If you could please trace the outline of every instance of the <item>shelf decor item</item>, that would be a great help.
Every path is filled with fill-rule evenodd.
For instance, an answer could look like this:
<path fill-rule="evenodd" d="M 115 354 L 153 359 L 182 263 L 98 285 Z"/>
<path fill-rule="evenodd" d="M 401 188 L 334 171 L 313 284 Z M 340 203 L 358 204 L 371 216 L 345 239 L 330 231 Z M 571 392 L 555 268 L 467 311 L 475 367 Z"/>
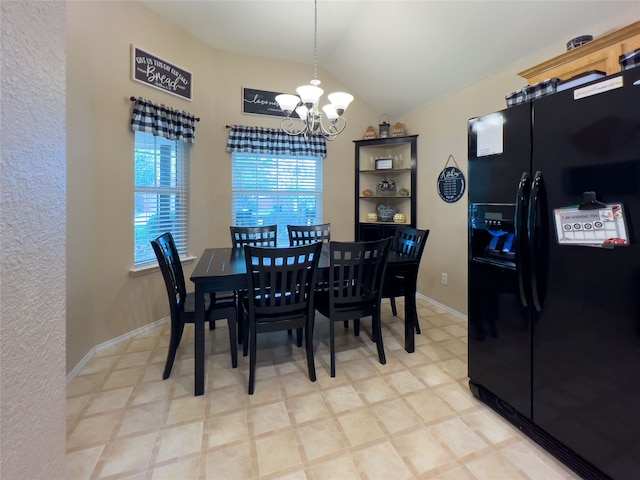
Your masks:
<path fill-rule="evenodd" d="M 406 222 L 406 215 L 402 213 L 395 213 L 393 217 L 393 222 L 396 223 L 402 224 Z"/>
<path fill-rule="evenodd" d="M 390 178 L 383 178 L 378 184 L 378 195 L 394 195 L 396 192 L 396 185 L 394 180 Z"/>
<path fill-rule="evenodd" d="M 391 135 L 394 137 L 401 136 L 405 136 L 407 132 L 406 131 L 405 125 L 400 122 L 396 122 L 393 126 L 391 131 Z"/>
<path fill-rule="evenodd" d="M 367 214 L 366 218 L 368 222 L 377 222 L 378 218 L 378 217 L 377 213 L 367 213 Z"/>
<path fill-rule="evenodd" d="M 389 169 L 393 169 L 393 159 L 391 158 L 380 158 L 375 160 L 375 169 L 378 170 Z"/>
<path fill-rule="evenodd" d="M 388 114 L 382 114 L 379 118 L 380 123 L 379 126 L 379 137 L 382 138 L 388 138 L 390 135 L 390 118 Z"/>
<path fill-rule="evenodd" d="M 377 134 L 375 128 L 371 125 L 369 125 L 366 129 L 364 134 L 363 139 L 373 139 L 377 138 Z"/>
<path fill-rule="evenodd" d="M 386 204 L 378 204 L 376 208 L 378 216 L 378 221 L 383 222 L 393 222 L 393 217 L 397 211 L 396 207 Z"/>

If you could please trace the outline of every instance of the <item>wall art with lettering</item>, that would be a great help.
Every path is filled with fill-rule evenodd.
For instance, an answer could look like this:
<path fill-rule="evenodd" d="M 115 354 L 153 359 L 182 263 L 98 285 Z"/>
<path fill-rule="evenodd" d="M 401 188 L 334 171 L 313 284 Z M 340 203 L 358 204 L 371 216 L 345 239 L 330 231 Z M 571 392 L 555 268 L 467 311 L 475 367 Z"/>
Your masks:
<path fill-rule="evenodd" d="M 461 199 L 464 193 L 466 185 L 464 174 L 458 167 L 453 156 L 450 155 L 444 168 L 440 173 L 437 180 L 437 186 L 439 195 L 441 199 L 448 203 L 454 203 Z M 448 166 L 449 161 L 453 160 L 454 166 Z"/>
<path fill-rule="evenodd" d="M 268 91 L 246 88 L 242 88 L 242 114 L 251 114 L 271 116 L 284 117 L 287 115 L 280 109 L 275 97 L 281 93 Z"/>
<path fill-rule="evenodd" d="M 192 73 L 159 58 L 131 44 L 132 74 L 132 79 L 150 86 L 191 101 L 192 99 Z"/>

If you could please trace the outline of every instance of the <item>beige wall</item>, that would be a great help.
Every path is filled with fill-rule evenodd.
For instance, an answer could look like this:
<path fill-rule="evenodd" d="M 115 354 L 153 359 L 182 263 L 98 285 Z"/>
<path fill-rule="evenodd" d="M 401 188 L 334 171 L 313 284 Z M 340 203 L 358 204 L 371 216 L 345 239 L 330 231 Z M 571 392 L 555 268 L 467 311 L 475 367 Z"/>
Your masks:
<path fill-rule="evenodd" d="M 227 123 L 278 127 L 279 118 L 241 114 L 241 87 L 287 92 L 312 79 L 313 67 L 292 63 L 271 61 L 215 51 L 135 2 L 68 2 L 67 77 L 68 166 L 67 279 L 67 373 L 76 367 L 92 348 L 169 315 L 166 296 L 160 272 L 131 278 L 129 271 L 133 264 L 133 134 L 129 126 L 131 107 L 130 96 L 142 96 L 153 101 L 186 110 L 201 118 L 196 131 L 196 142 L 191 151 L 190 253 L 197 256 L 208 246 L 230 244 L 228 226 L 231 221 L 230 156 L 226 151 Z M 367 124 L 377 122 L 378 114 L 361 101 L 356 101 L 347 112 L 349 125 L 341 136 L 328 144 L 328 156 L 325 161 L 324 221 L 332 223 L 332 233 L 336 240 L 353 240 L 354 139 L 361 137 Z M 130 47 L 131 43 L 193 73 L 193 102 L 185 100 L 130 80 Z M 326 92 L 347 89 L 320 68 L 318 75 Z M 187 277 L 195 264 L 185 265 Z"/>
<path fill-rule="evenodd" d="M 67 372 L 71 371 L 93 347 L 169 315 L 160 273 L 132 277 L 128 274 L 133 262 L 133 134 L 129 128 L 130 96 L 139 96 L 188 111 L 201 118 L 191 153 L 190 253 L 197 256 L 208 246 L 228 243 L 228 226 L 231 222 L 230 157 L 225 151 L 228 123 L 277 127 L 280 119 L 241 114 L 241 87 L 287 92 L 311 79 L 312 67 L 215 51 L 135 2 L 68 2 L 67 91 L 68 153 Z M 436 179 L 451 153 L 462 170 L 467 174 L 467 147 L 466 126 L 468 118 L 504 108 L 504 95 L 522 86 L 524 82 L 516 72 L 561 53 L 565 45 L 556 45 L 457 93 L 390 121 L 404 121 L 410 134 L 418 134 L 418 227 L 432 229 L 421 267 L 418 292 L 462 314 L 467 314 L 467 204 L 466 197 L 453 205 L 443 202 L 436 192 Z M 354 139 L 360 139 L 368 124 L 376 125 L 380 114 L 358 98 L 358 91 L 351 91 L 357 97 L 347 113 L 348 130 L 329 145 L 329 154 L 325 162 L 324 221 L 332 223 L 333 237 L 338 240 L 353 240 Z M 130 80 L 130 47 L 132 43 L 193 73 L 193 102 L 183 100 Z M 319 75 L 325 92 L 348 89 L 320 68 Z M 624 26 L 633 19 L 614 19 L 589 33 L 599 34 L 611 26 Z M 441 285 L 441 272 L 448 272 L 448 286 Z M 195 264 L 185 265 L 187 277 Z"/>
<path fill-rule="evenodd" d="M 0 3 L 1 63 L 1 120 L 2 126 L 0 168 L 0 393 L 0 477 L 7 480 L 19 479 L 44 480 L 65 478 L 65 296 L 65 67 L 65 2 L 42 2 L 4 1 Z"/>

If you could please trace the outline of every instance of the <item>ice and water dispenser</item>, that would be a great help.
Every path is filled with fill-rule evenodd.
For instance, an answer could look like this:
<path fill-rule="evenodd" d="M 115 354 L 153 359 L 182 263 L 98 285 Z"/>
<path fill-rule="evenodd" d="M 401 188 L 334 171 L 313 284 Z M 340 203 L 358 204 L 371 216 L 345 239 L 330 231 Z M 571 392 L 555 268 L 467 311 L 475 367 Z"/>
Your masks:
<path fill-rule="evenodd" d="M 469 217 L 470 225 L 470 235 L 471 257 L 472 261 L 511 268 L 515 268 L 515 251 L 516 247 L 514 225 L 515 204 L 472 203 L 470 207 Z"/>

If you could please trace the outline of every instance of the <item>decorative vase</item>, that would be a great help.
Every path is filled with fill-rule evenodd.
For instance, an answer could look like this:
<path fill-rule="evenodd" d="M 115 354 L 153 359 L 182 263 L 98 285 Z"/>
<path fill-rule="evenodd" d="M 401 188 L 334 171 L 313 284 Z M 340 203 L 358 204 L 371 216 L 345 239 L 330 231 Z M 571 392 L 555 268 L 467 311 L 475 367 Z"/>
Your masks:
<path fill-rule="evenodd" d="M 393 215 L 393 222 L 396 223 L 405 223 L 406 221 L 406 215 L 401 213 L 397 213 Z"/>

